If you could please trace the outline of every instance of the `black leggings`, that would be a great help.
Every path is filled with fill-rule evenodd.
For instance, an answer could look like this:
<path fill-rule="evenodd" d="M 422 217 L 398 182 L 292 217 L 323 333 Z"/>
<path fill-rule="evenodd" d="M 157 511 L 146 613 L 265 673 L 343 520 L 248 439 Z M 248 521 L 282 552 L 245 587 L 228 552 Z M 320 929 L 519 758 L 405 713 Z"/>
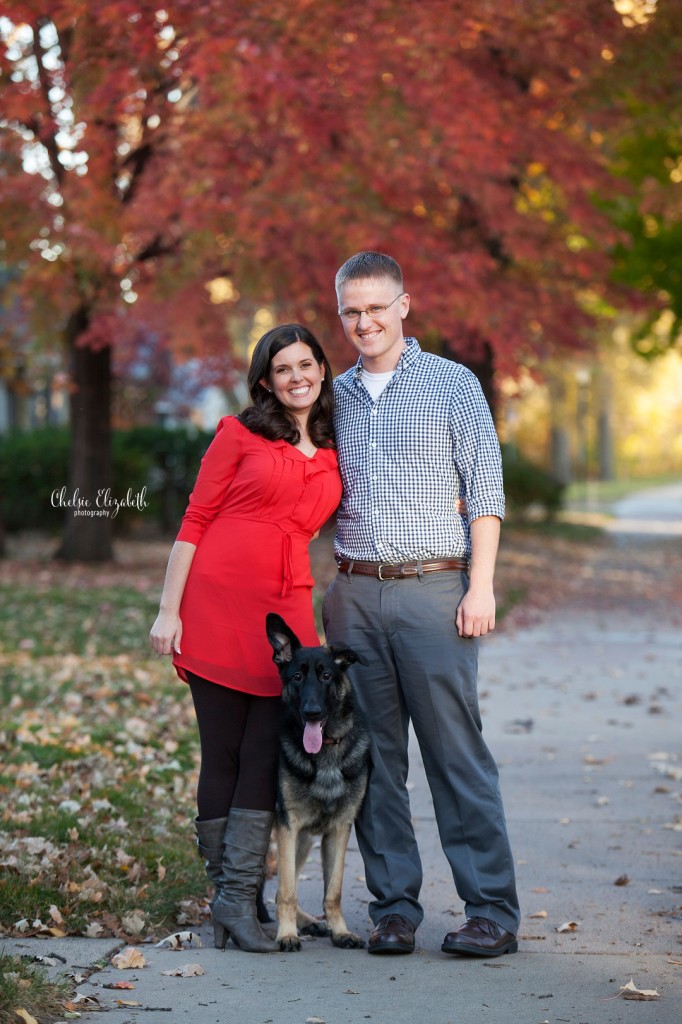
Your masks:
<path fill-rule="evenodd" d="M 231 807 L 269 811 L 274 810 L 275 803 L 278 750 L 279 697 L 263 697 L 234 690 L 187 672 L 199 729 L 201 749 L 201 764 L 197 794 L 198 820 L 209 820 L 226 817 Z"/>

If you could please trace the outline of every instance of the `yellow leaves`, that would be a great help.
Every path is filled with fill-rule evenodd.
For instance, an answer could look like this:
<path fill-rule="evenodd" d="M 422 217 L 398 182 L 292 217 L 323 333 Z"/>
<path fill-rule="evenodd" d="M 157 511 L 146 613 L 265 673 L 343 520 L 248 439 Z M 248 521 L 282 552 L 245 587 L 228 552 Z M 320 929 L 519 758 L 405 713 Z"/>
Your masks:
<path fill-rule="evenodd" d="M 545 910 L 541 910 L 534 913 L 528 915 L 529 919 L 546 919 L 548 916 L 548 912 Z"/>
<path fill-rule="evenodd" d="M 38 1022 L 35 1017 L 34 1017 L 23 1008 L 15 1008 L 14 1013 L 23 1021 L 27 1024 L 38 1024 Z"/>
<path fill-rule="evenodd" d="M 140 969 L 145 967 L 147 962 L 141 951 L 135 947 L 130 946 L 113 957 L 111 962 L 113 966 L 119 969 Z"/>
<path fill-rule="evenodd" d="M 578 930 L 579 926 L 577 922 L 569 921 L 571 922 L 566 922 L 556 928 L 556 932 L 561 933 L 574 932 Z"/>

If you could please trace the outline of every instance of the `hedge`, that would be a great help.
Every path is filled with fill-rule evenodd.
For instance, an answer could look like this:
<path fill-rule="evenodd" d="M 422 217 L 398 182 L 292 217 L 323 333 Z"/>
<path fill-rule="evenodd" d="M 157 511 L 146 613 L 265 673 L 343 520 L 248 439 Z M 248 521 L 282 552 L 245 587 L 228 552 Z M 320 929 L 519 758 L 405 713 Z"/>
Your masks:
<path fill-rule="evenodd" d="M 145 500 L 149 503 L 142 521 L 164 532 L 171 532 L 177 527 L 196 476 L 201 458 L 214 433 L 191 428 L 166 429 L 161 427 L 139 427 L 113 432 L 113 478 L 111 493 L 117 499 L 124 499 L 129 489 L 134 496 L 146 488 Z M 60 531 L 64 520 L 64 510 L 52 504 L 52 494 L 64 487 L 69 498 L 68 471 L 69 436 L 66 429 L 49 428 L 0 438 L 0 517 L 7 531 L 31 530 Z M 120 533 L 141 522 L 139 510 L 122 508 L 114 520 L 115 530 Z"/>
<path fill-rule="evenodd" d="M 112 496 L 123 499 L 129 490 L 134 495 L 146 488 L 147 507 L 141 520 L 138 509 L 121 509 L 114 521 L 116 533 L 121 533 L 143 523 L 167 534 L 176 530 L 194 482 L 201 458 L 214 433 L 191 428 L 137 427 L 114 432 Z M 51 495 L 68 485 L 68 459 L 69 441 L 67 429 L 49 429 L 0 437 L 0 519 L 7 531 L 32 530 L 61 531 L 65 512 L 52 504 Z M 522 516 L 538 512 L 550 519 L 561 507 L 563 486 L 542 469 L 519 454 L 513 446 L 502 446 L 506 498 L 510 516 Z"/>

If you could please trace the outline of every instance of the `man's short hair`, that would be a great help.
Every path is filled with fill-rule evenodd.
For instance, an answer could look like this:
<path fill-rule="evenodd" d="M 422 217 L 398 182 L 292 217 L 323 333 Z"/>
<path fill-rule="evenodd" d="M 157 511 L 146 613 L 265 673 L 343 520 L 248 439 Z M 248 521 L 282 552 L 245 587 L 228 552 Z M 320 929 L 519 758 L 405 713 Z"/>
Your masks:
<path fill-rule="evenodd" d="M 395 259 L 385 254 L 372 251 L 362 251 L 349 258 L 341 267 L 336 274 L 335 285 L 337 292 L 344 285 L 350 281 L 368 279 L 380 279 L 387 278 L 393 281 L 402 289 L 403 285 L 403 278 L 401 268 Z"/>

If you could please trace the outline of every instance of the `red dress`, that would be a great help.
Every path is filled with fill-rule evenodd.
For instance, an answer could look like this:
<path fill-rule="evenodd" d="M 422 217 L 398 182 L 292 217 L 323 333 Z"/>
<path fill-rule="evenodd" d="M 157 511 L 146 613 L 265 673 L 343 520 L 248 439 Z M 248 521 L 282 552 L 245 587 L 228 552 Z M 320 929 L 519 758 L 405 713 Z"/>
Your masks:
<path fill-rule="evenodd" d="M 262 696 L 278 696 L 282 689 L 265 630 L 266 613 L 278 612 L 306 646 L 319 644 L 312 608 L 312 580 L 308 548 L 312 536 L 336 509 L 341 498 L 341 484 L 335 450 L 319 449 L 311 459 L 285 441 L 270 441 L 248 430 L 232 415 L 220 420 L 216 435 L 204 456 L 177 539 L 197 545 L 181 603 L 180 616 L 183 626 L 180 654 L 174 653 L 173 662 L 180 677 L 186 681 L 186 670 L 223 686 Z"/>

